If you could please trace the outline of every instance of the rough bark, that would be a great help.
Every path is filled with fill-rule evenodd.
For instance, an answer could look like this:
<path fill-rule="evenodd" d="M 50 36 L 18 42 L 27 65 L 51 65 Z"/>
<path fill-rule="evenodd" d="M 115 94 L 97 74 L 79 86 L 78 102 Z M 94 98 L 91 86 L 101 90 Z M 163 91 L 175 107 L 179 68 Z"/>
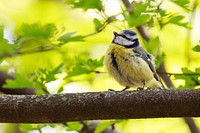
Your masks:
<path fill-rule="evenodd" d="M 143 91 L 135 91 L 113 92 L 96 92 L 64 94 L 44 95 L 0 95 L 0 122 L 7 123 L 60 123 L 70 121 L 97 120 L 108 119 L 120 119 L 143 118 L 150 118 L 173 117 L 200 117 L 200 90 L 145 90 Z"/>

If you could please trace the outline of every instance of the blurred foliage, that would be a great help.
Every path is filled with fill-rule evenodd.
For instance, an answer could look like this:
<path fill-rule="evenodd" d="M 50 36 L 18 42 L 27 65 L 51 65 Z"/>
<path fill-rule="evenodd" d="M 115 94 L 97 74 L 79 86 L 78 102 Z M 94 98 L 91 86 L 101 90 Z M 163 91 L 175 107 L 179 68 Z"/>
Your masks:
<path fill-rule="evenodd" d="M 77 131 L 81 131 L 82 127 L 83 129 L 83 124 L 80 123 L 82 122 L 68 122 L 67 124 L 66 122 L 67 127 L 67 131 L 75 131 L 73 130 Z"/>
<path fill-rule="evenodd" d="M 197 46 L 193 47 L 192 51 L 193 50 L 197 52 L 200 52 L 200 45 L 195 45 Z"/>
<path fill-rule="evenodd" d="M 13 45 L 11 45 L 9 44 L 7 39 L 5 39 L 3 35 L 4 35 L 3 27 L 0 27 L 0 48 L 1 46 L 0 53 L 0 59 L 1 59 L 5 56 L 11 56 L 16 53 L 16 47 Z"/>
<path fill-rule="evenodd" d="M 196 68 L 195 71 L 192 71 L 187 68 L 182 68 L 182 70 L 183 74 L 177 74 L 173 75 L 175 76 L 175 79 L 181 79 L 185 80 L 185 85 L 182 85 L 178 88 L 192 88 L 196 86 L 199 86 L 200 84 L 200 79 L 199 81 L 200 77 L 200 68 Z"/>
<path fill-rule="evenodd" d="M 75 0 L 77 1 L 71 0 L 66 0 L 66 3 L 73 6 L 75 8 L 81 8 L 85 10 L 92 9 L 96 9 L 100 11 L 101 11 L 102 7 L 103 8 L 101 0 L 91 0 L 93 1 L 89 0 Z"/>
<path fill-rule="evenodd" d="M 173 82 L 180 88 L 198 88 L 200 83 L 199 52 L 200 52 L 199 35 L 195 41 L 192 40 L 193 31 L 194 26 L 192 21 L 195 19 L 195 14 L 199 9 L 198 0 L 177 0 L 165 1 L 161 0 L 133 1 L 131 4 L 133 8 L 126 9 L 120 0 L 116 1 L 108 0 L 104 1 L 98 0 L 84 0 L 34 1 L 31 0 L 20 2 L 13 0 L 13 3 L 4 1 L 0 2 L 0 58 L 0 70 L 4 71 L 16 78 L 14 79 L 8 79 L 3 87 L 9 89 L 32 88 L 36 88 L 36 94 L 61 93 L 69 92 L 65 87 L 71 83 L 76 83 L 77 86 L 71 86 L 73 90 L 84 86 L 80 81 L 88 82 L 89 86 L 85 87 L 92 91 L 100 91 L 93 88 L 97 84 L 98 88 L 104 88 L 101 90 L 106 90 L 110 87 L 120 88 L 117 84 L 111 85 L 112 81 L 107 79 L 103 66 L 103 60 L 104 54 L 108 45 L 112 39 L 112 32 L 124 29 L 129 29 L 136 30 L 136 26 L 142 26 L 146 27 L 151 39 L 147 42 L 139 35 L 139 39 L 148 52 L 155 56 L 155 63 L 157 68 L 164 60 L 169 73 L 165 73 L 174 78 Z M 111 120 L 109 121 L 104 121 L 96 127 L 94 133 L 100 133 L 106 128 L 115 124 L 121 127 L 121 132 L 128 122 L 124 120 Z M 37 129 L 40 133 L 45 127 L 58 128 L 58 124 L 20 124 L 21 131 L 26 132 Z M 83 123 L 77 122 L 68 122 L 60 125 L 67 131 L 75 131 L 79 132 L 83 127 Z M 168 132 L 168 130 L 163 130 L 159 132 Z M 60 84 L 52 84 L 58 81 Z M 91 124 L 87 120 L 86 125 Z M 199 44 L 194 47 L 193 44 Z"/>
<path fill-rule="evenodd" d="M 68 76 L 67 74 L 67 79 L 68 77 L 77 76 L 83 74 L 87 74 L 92 72 L 96 72 L 96 70 L 97 68 L 102 66 L 103 64 L 103 57 L 100 59 L 99 60 L 95 59 L 91 59 L 85 60 L 79 57 L 76 57 L 76 61 L 73 68 L 72 67 L 72 71 L 69 71 Z"/>
<path fill-rule="evenodd" d="M 171 0 L 179 6 L 189 11 L 191 10 L 189 6 L 190 2 L 190 0 Z"/>
<path fill-rule="evenodd" d="M 118 123 L 125 121 L 126 120 L 112 120 L 110 121 L 104 121 L 95 128 L 94 133 L 101 133 L 107 128 L 111 126 L 113 126 Z"/>

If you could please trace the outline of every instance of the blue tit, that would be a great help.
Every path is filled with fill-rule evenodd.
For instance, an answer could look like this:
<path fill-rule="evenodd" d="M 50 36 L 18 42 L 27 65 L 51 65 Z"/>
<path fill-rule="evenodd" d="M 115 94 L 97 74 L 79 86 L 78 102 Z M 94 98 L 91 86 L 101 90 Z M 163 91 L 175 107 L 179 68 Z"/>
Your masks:
<path fill-rule="evenodd" d="M 109 47 L 105 56 L 104 61 L 105 68 L 106 68 L 109 75 L 110 75 L 118 82 L 123 86 L 125 86 L 126 87 L 122 90 L 125 90 L 131 87 L 138 87 L 138 89 L 144 89 L 144 87 L 151 88 L 155 88 L 162 89 L 164 88 L 158 76 L 154 67 L 152 59 L 153 57 L 146 51 L 144 49 L 139 42 L 136 33 L 130 30 L 122 30 L 120 33 L 114 32 L 114 38 L 111 45 Z"/>

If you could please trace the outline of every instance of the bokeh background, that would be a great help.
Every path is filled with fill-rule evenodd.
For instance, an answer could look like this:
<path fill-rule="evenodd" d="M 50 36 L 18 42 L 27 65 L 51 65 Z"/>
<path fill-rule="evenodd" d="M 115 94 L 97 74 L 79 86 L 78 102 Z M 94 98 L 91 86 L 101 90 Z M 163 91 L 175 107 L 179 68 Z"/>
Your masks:
<path fill-rule="evenodd" d="M 136 30 L 136 26 L 142 24 L 152 40 L 147 42 L 138 34 L 140 41 L 143 45 L 160 62 L 156 62 L 157 68 L 161 62 L 164 62 L 167 72 L 174 84 L 176 88 L 199 88 L 198 84 L 186 84 L 185 77 L 176 77 L 176 73 L 181 75 L 183 68 L 187 68 L 186 72 L 198 72 L 200 60 L 200 53 L 191 49 L 200 43 L 200 15 L 199 0 L 150 0 L 148 1 L 144 0 L 130 1 L 135 8 L 140 7 L 140 13 L 137 17 L 128 15 L 127 9 L 123 6 L 123 1 L 117 0 L 97 0 L 93 1 L 81 0 L 67 0 L 0 0 L 0 18 L 1 34 L 7 41 L 6 43 L 1 41 L 0 48 L 0 70 L 15 77 L 17 79 L 6 83 L 3 88 L 22 88 L 26 87 L 33 88 L 38 88 L 35 94 L 40 94 L 49 93 L 53 94 L 57 93 L 86 92 L 106 91 L 110 88 L 117 90 L 124 88 L 106 74 L 102 62 L 103 57 L 113 37 L 113 31 L 119 32 L 120 30 L 127 29 Z M 188 126 L 182 118 L 161 118 L 159 119 L 146 119 L 124 120 L 116 124 L 116 128 L 119 132 L 126 133 L 147 133 L 151 132 L 156 133 L 190 133 Z M 21 132 L 40 133 L 56 133 L 58 132 L 63 133 L 67 132 L 74 133 L 78 131 L 67 131 L 65 125 L 59 124 L 55 125 L 25 124 L 0 124 L 1 133 Z M 199 118 L 194 118 L 196 125 L 200 128 L 200 122 Z M 147 18 L 138 19 L 145 14 Z M 147 4 L 149 6 L 143 6 L 145 9 L 139 6 Z M 134 17 L 138 20 L 134 23 Z M 198 76 L 196 80 L 200 80 Z"/>

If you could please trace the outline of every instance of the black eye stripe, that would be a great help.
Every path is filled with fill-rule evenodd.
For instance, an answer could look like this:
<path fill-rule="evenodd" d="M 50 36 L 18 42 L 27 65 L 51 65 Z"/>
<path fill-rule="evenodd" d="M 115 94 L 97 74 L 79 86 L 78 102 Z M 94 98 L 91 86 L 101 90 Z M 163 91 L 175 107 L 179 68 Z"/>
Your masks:
<path fill-rule="evenodd" d="M 121 37 L 133 42 L 135 39 L 134 40 L 129 38 L 124 35 L 120 35 L 120 34 L 117 36 L 121 36 Z"/>

